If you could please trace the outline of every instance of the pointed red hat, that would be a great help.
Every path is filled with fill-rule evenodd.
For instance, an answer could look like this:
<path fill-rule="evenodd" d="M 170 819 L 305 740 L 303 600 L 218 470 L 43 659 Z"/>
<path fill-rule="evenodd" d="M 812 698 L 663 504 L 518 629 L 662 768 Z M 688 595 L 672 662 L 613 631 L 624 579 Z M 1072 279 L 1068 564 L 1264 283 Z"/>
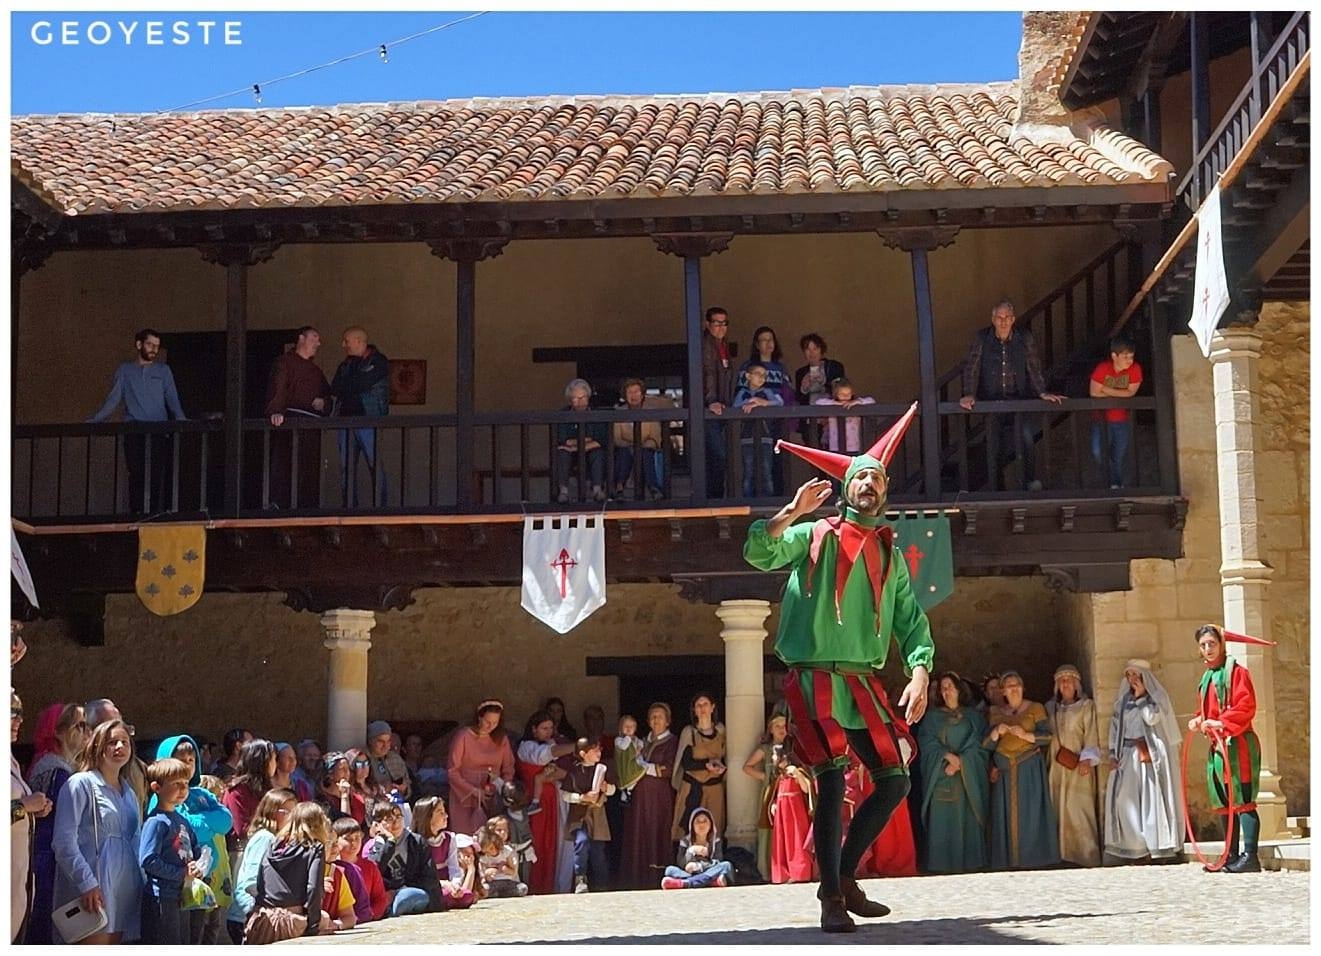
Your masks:
<path fill-rule="evenodd" d="M 900 443 L 918 410 L 918 403 L 914 402 L 892 427 L 887 431 L 862 455 L 852 456 L 800 445 L 782 440 L 776 441 L 775 452 L 785 449 L 839 480 L 844 481 L 850 471 L 864 466 L 873 467 L 879 464 L 888 474 L 888 467 L 896 452 Z"/>
<path fill-rule="evenodd" d="M 1221 628 L 1225 642 L 1233 642 L 1263 646 L 1277 646 L 1277 642 L 1252 636 L 1229 631 Z"/>

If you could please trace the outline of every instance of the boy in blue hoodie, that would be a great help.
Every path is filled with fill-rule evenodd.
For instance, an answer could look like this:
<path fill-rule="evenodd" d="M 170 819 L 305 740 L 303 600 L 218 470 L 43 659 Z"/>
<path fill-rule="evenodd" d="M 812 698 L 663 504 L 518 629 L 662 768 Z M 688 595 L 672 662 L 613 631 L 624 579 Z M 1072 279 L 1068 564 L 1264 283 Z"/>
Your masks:
<path fill-rule="evenodd" d="M 745 421 L 741 426 L 741 443 L 743 466 L 743 497 L 751 497 L 771 494 L 773 479 L 773 460 L 774 442 L 768 421 Z M 766 386 L 767 372 L 763 365 L 752 363 L 745 367 L 746 383 L 735 392 L 732 404 L 746 415 L 761 407 L 781 407 L 784 401 L 778 390 Z"/>
<path fill-rule="evenodd" d="M 206 879 L 217 899 L 217 907 L 207 910 L 192 910 L 187 912 L 188 922 L 184 942 L 195 944 L 218 944 L 224 929 L 224 914 L 232 897 L 231 879 L 224 839 L 232 827 L 232 814 L 211 792 L 201 786 L 201 769 L 200 750 L 193 738 L 187 735 L 167 737 L 157 748 L 157 760 L 173 758 L 182 762 L 189 771 L 187 797 L 176 809 L 192 828 L 200 847 L 211 847 L 211 868 L 201 876 Z M 151 812 L 157 799 L 153 796 L 149 801 L 146 811 Z"/>
<path fill-rule="evenodd" d="M 147 780 L 153 796 L 154 808 L 143 823 L 139 847 L 139 862 L 145 876 L 142 911 L 142 941 L 147 944 L 177 945 L 188 942 L 188 919 L 181 907 L 184 881 L 202 875 L 202 867 L 197 861 L 201 854 L 201 846 L 192 828 L 176 808 L 189 796 L 188 769 L 183 762 L 173 758 L 155 761 L 147 769 Z"/>

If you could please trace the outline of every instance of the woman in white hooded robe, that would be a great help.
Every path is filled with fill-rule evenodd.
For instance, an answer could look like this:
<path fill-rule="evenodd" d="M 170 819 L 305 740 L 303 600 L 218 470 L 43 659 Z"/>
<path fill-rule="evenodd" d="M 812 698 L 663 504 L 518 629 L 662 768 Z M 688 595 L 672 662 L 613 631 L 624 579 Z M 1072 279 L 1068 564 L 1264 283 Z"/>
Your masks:
<path fill-rule="evenodd" d="M 1111 769 L 1105 800 L 1105 854 L 1120 861 L 1135 861 L 1150 857 L 1153 861 L 1178 857 L 1183 844 L 1183 821 L 1179 766 L 1180 729 L 1168 694 L 1152 672 L 1150 663 L 1140 659 L 1127 661 L 1109 726 L 1108 753 Z"/>

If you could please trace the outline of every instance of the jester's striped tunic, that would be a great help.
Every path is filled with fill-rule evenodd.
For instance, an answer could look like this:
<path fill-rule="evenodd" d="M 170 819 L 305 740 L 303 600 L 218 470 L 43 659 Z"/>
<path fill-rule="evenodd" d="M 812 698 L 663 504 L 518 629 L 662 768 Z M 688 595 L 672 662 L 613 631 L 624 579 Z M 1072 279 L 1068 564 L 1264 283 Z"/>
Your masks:
<path fill-rule="evenodd" d="M 1248 669 L 1227 654 L 1219 667 L 1208 667 L 1200 680 L 1198 717 L 1223 721 L 1232 771 L 1230 775 L 1235 782 L 1234 799 L 1236 814 L 1256 810 L 1260 767 L 1260 744 L 1251 724 L 1256 710 L 1255 692 Z M 1212 808 L 1221 815 L 1227 813 L 1226 768 L 1219 747 L 1211 746 L 1207 760 L 1207 779 Z"/>
<path fill-rule="evenodd" d="M 785 684 L 795 744 L 805 762 L 819 770 L 828 765 L 843 767 L 847 761 L 844 729 L 867 731 L 887 771 L 906 773 L 896 736 L 908 736 L 908 728 L 890 707 L 877 673 L 885 664 L 892 637 L 899 645 L 906 675 L 919 665 L 931 670 L 935 654 L 929 623 L 913 592 L 907 567 L 887 527 L 874 529 L 880 545 L 881 567 L 871 569 L 861 554 L 848 570 L 848 577 L 838 595 L 835 581 L 841 540 L 833 531 L 840 519 L 791 525 L 778 539 L 770 537 L 764 519 L 751 524 L 743 556 L 752 566 L 768 571 L 787 566 L 793 567 L 782 600 L 775 652 L 790 668 Z M 880 589 L 879 608 L 873 587 Z"/>

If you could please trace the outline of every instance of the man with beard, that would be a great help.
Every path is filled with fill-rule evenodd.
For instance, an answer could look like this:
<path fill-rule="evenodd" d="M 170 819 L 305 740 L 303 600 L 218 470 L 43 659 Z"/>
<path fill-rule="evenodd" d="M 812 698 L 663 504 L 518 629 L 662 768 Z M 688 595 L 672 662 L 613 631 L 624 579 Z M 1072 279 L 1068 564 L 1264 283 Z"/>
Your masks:
<path fill-rule="evenodd" d="M 125 422 L 163 422 L 168 420 L 167 410 L 177 421 L 185 419 L 172 373 L 168 365 L 156 361 L 161 343 L 159 332 L 146 327 L 135 335 L 138 358 L 120 364 L 114 375 L 110 392 L 102 406 L 90 420 L 93 424 L 104 421 L 123 403 Z M 125 434 L 124 443 L 128 474 L 129 507 L 132 512 L 141 508 L 148 514 L 165 509 L 167 501 L 166 490 L 171 485 L 172 469 L 169 434 Z M 144 487 L 147 477 L 147 452 L 150 448 L 150 498 L 144 501 Z"/>
<path fill-rule="evenodd" d="M 775 653 L 789 668 L 784 685 L 795 749 L 817 780 L 818 800 L 814 824 L 814 845 L 820 873 L 821 927 L 825 932 L 852 932 L 857 928 L 848 913 L 869 917 L 887 916 L 890 908 L 867 899 L 854 877 L 861 856 L 873 843 L 910 787 L 899 739 L 910 737 L 907 725 L 920 720 L 927 705 L 927 685 L 935 654 L 929 624 L 914 595 L 906 566 L 883 519 L 887 488 L 887 467 L 917 410 L 916 404 L 864 454 L 853 457 L 782 442 L 777 443 L 843 483 L 841 513 L 837 517 L 794 525 L 826 502 L 832 492 L 831 482 L 814 478 L 800 487 L 793 500 L 770 519 L 752 523 L 744 551 L 745 560 L 761 570 L 792 567 L 782 601 Z M 851 749 L 876 783 L 874 792 L 859 805 L 842 842 L 844 779 Z M 892 638 L 900 645 L 905 673 L 911 677 L 897 703 L 905 712 L 902 721 L 891 708 L 879 678 Z"/>
<path fill-rule="evenodd" d="M 1251 723 L 1256 712 L 1255 691 L 1247 668 L 1226 653 L 1226 640 L 1273 647 L 1272 641 L 1222 630 L 1215 625 L 1207 624 L 1197 628 L 1195 635 L 1200 655 L 1206 667 L 1199 684 L 1199 707 L 1187 725 L 1190 731 L 1199 731 L 1211 740 L 1207 758 L 1207 781 L 1213 811 L 1229 817 L 1226 822 L 1229 855 L 1223 873 L 1260 872 L 1261 866 L 1257 855 L 1260 824 L 1256 803 L 1260 770 L 1260 744 Z M 1227 742 L 1228 766 L 1216 741 L 1221 737 Z M 1229 814 L 1229 786 L 1233 786 L 1233 814 Z M 1243 851 L 1239 852 L 1241 830 Z"/>

